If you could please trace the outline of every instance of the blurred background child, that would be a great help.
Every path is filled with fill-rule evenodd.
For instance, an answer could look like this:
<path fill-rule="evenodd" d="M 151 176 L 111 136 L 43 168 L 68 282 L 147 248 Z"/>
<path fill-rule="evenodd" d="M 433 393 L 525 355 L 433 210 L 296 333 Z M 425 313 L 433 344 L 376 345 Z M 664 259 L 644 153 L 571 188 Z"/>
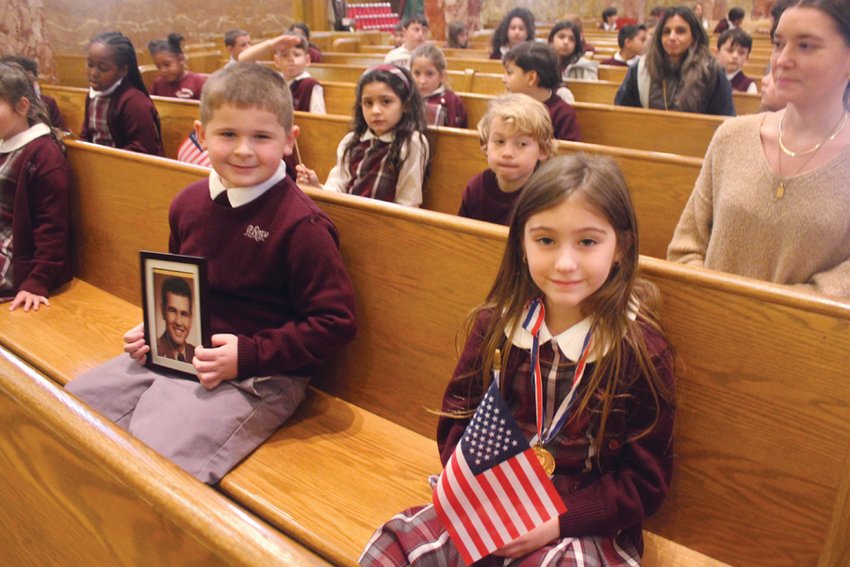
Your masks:
<path fill-rule="evenodd" d="M 431 44 L 427 44 L 417 47 L 412 53 L 411 72 L 425 104 L 425 117 L 428 125 L 461 128 L 467 128 L 467 115 L 461 98 L 446 87 L 446 62 L 443 52 L 437 47 Z"/>
<path fill-rule="evenodd" d="M 743 67 L 748 61 L 752 46 L 752 39 L 750 35 L 741 29 L 736 28 L 727 30 L 720 35 L 717 45 L 717 60 L 725 70 L 727 78 L 735 91 L 757 94 L 758 90 L 755 81 L 744 74 Z"/>
<path fill-rule="evenodd" d="M 201 92 L 207 77 L 203 75 L 189 71 L 186 64 L 186 57 L 182 49 L 183 35 L 172 33 L 164 40 L 154 40 L 149 43 L 148 49 L 160 75 L 154 81 L 151 91 L 152 96 L 160 96 L 196 100 L 200 100 Z"/>

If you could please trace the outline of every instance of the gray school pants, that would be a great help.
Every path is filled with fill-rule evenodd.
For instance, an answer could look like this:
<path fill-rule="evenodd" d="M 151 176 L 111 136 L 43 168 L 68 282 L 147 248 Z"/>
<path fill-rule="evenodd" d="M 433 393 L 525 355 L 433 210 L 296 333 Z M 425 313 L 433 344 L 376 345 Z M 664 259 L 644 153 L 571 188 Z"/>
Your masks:
<path fill-rule="evenodd" d="M 195 477 L 208 484 L 215 484 L 230 470 L 277 430 L 294 411 L 304 398 L 309 378 L 279 375 L 224 382 L 212 390 L 206 390 L 196 381 L 180 379 L 142 366 L 123 354 L 80 376 L 66 385 L 68 391 Z"/>

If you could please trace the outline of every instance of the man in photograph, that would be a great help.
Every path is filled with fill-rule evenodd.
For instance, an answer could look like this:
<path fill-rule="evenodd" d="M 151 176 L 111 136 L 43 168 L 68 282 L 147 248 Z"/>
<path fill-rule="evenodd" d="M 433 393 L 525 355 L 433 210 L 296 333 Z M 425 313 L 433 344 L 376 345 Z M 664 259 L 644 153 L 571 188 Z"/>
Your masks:
<path fill-rule="evenodd" d="M 168 277 L 162 281 L 161 296 L 161 308 L 166 327 L 164 332 L 157 340 L 157 349 L 160 356 L 184 362 L 191 363 L 194 356 L 194 346 L 187 341 L 193 323 L 192 296 L 192 291 L 186 280 L 178 277 Z"/>

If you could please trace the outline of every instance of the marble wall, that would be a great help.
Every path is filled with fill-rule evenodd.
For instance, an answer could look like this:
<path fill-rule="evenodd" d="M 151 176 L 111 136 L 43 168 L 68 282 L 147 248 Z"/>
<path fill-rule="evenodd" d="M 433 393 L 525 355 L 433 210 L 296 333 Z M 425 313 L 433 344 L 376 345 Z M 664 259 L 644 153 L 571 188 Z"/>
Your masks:
<path fill-rule="evenodd" d="M 55 70 L 53 52 L 46 19 L 46 12 L 43 0 L 0 0 L 0 54 L 16 54 L 34 58 L 39 61 L 40 73 L 50 79 L 55 76 Z"/>

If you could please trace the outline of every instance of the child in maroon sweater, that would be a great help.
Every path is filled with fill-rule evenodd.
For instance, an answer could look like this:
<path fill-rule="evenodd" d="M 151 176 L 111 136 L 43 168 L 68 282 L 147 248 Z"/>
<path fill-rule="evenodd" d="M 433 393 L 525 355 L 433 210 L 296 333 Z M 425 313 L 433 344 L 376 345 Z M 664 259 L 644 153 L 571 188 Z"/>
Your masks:
<path fill-rule="evenodd" d="M 544 105 L 523 94 L 508 94 L 497 97 L 489 103 L 487 112 L 478 124 L 479 138 L 482 149 L 487 156 L 489 168 L 471 179 L 464 192 L 458 216 L 505 225 L 509 224 L 513 209 L 522 189 L 540 162 L 544 161 L 555 153 L 555 144 L 551 121 Z"/>
<path fill-rule="evenodd" d="M 554 130 L 555 139 L 581 142 L 581 134 L 576 118 L 575 110 L 556 93 L 562 82 L 557 55 L 551 47 L 538 42 L 524 42 L 511 49 L 504 57 L 505 75 L 504 80 L 507 90 L 513 93 L 524 93 L 543 103 L 548 109 Z"/>
<path fill-rule="evenodd" d="M 355 334 L 353 290 L 338 250 L 338 233 L 328 218 L 287 176 L 280 157 L 290 149 L 299 130 L 294 126 L 290 93 L 277 73 L 258 65 L 234 64 L 210 76 L 201 100 L 201 119 L 194 127 L 214 166 L 209 179 L 191 184 L 175 198 L 169 214 L 170 252 L 207 258 L 209 290 L 207 306 L 212 333 L 211 347 L 197 346 L 192 360 L 199 382 L 178 379 L 138 365 L 150 351 L 141 324 L 125 334 L 125 350 L 133 360 L 120 357 L 71 382 L 68 389 L 203 482 L 214 483 L 269 436 L 297 409 L 316 364 L 340 350 Z"/>
<path fill-rule="evenodd" d="M 51 129 L 47 111 L 32 87 L 31 79 L 21 67 L 15 64 L 0 64 L 0 301 L 12 300 L 10 310 L 22 307 L 24 311 L 39 310 L 40 305 L 50 305 L 47 296 L 51 290 L 71 280 L 71 265 L 68 245 L 69 235 L 69 196 L 70 172 L 59 142 Z"/>
<path fill-rule="evenodd" d="M 457 128 L 467 128 L 468 120 L 466 110 L 460 97 L 452 91 L 446 87 L 446 73 L 447 65 L 445 57 L 442 51 L 432 44 L 425 44 L 416 48 L 411 55 L 411 72 L 422 97 L 427 124 L 433 126 L 445 126 Z"/>
<path fill-rule="evenodd" d="M 151 91 L 151 95 L 192 100 L 200 100 L 202 88 L 206 80 L 206 76 L 188 70 L 185 55 L 182 48 L 183 35 L 172 33 L 164 40 L 154 40 L 149 42 L 148 49 L 160 75 L 154 81 Z"/>

